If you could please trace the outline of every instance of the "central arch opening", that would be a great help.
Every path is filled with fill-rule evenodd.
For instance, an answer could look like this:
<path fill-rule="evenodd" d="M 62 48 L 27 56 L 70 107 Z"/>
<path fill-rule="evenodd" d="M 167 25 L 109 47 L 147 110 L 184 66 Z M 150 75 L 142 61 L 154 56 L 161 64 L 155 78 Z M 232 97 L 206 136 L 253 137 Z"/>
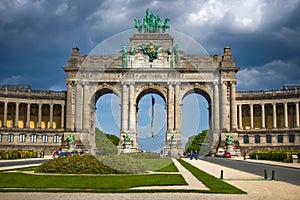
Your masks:
<path fill-rule="evenodd" d="M 139 94 L 136 101 L 137 109 L 137 128 L 138 142 L 140 150 L 144 152 L 152 152 L 161 153 L 165 145 L 167 124 L 167 120 L 166 107 L 165 109 L 166 102 L 162 94 L 158 91 L 150 88 L 145 90 Z"/>
<path fill-rule="evenodd" d="M 105 88 L 99 90 L 94 94 L 94 98 L 91 104 L 95 106 L 94 111 L 91 112 L 91 116 L 95 118 L 95 122 L 91 124 L 91 128 L 95 130 L 95 140 L 97 151 L 96 153 L 100 155 L 117 154 L 117 147 L 119 143 L 120 135 L 120 98 L 114 91 L 110 89 Z"/>
<path fill-rule="evenodd" d="M 211 101 L 209 95 L 205 91 L 198 89 L 194 89 L 189 91 L 183 96 L 182 103 L 182 137 L 183 147 L 187 152 L 194 151 L 199 151 L 201 156 L 204 156 L 208 153 L 206 149 L 202 147 L 206 146 L 207 148 L 209 142 L 209 138 L 211 122 Z M 200 134 L 206 134 L 205 138 L 201 137 L 200 138 Z M 202 139 L 204 141 L 198 141 Z M 207 135 L 206 133 L 207 130 Z"/>

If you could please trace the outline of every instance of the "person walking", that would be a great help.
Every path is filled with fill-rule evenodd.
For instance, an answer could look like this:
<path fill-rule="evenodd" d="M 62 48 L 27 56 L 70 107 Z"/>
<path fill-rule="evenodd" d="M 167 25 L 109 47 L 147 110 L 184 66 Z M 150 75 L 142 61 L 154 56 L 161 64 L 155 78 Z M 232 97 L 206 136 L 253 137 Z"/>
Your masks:
<path fill-rule="evenodd" d="M 197 161 L 199 155 L 197 150 L 195 150 L 194 156 Z"/>
<path fill-rule="evenodd" d="M 190 155 L 188 156 L 190 156 L 190 160 L 194 159 L 193 158 L 193 151 L 190 151 Z"/>

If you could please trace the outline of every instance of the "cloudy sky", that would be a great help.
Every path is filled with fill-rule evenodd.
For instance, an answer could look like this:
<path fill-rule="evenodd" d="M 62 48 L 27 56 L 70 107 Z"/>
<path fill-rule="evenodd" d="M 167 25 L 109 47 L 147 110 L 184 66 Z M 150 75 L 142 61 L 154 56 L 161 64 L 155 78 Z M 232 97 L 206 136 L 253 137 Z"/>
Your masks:
<path fill-rule="evenodd" d="M 206 0 L 169 0 L 162 1 L 148 0 L 88 0 L 0 0 L 0 84 L 30 84 L 33 89 L 49 89 L 58 90 L 65 89 L 65 75 L 61 67 L 65 66 L 73 46 L 78 45 L 82 54 L 87 54 L 100 42 L 114 34 L 133 28 L 135 17 L 143 18 L 147 7 L 162 18 L 169 17 L 172 29 L 182 32 L 196 40 L 211 54 L 222 54 L 224 48 L 227 44 L 231 47 L 236 64 L 241 68 L 238 74 L 237 90 L 281 89 L 283 82 L 290 83 L 300 83 L 299 77 L 300 71 L 300 0 L 294 0 L 279 1 L 273 0 Z"/>
<path fill-rule="evenodd" d="M 65 66 L 71 52 L 71 47 L 79 46 L 81 54 L 88 54 L 94 47 L 107 38 L 113 35 L 134 28 L 134 17 L 143 18 L 146 8 L 148 8 L 163 19 L 167 17 L 171 19 L 170 24 L 172 29 L 179 31 L 191 37 L 204 47 L 209 54 L 222 54 L 225 46 L 230 46 L 237 65 L 241 68 L 237 75 L 238 79 L 237 90 L 248 90 L 281 89 L 284 83 L 300 83 L 300 1 L 294 0 L 209 0 L 88 0 L 0 0 L 0 84 L 30 84 L 33 89 L 65 90 L 65 75 L 61 67 Z"/>

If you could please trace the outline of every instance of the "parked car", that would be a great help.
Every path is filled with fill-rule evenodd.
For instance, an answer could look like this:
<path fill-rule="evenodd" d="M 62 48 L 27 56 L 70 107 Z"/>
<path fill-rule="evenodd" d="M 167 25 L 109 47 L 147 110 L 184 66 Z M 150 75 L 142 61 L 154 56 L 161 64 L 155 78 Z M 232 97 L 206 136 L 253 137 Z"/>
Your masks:
<path fill-rule="evenodd" d="M 231 154 L 229 152 L 225 152 L 223 156 L 225 158 L 231 158 Z"/>
<path fill-rule="evenodd" d="M 216 156 L 219 157 L 223 157 L 225 152 L 223 148 L 219 148 L 217 152 L 216 151 Z"/>

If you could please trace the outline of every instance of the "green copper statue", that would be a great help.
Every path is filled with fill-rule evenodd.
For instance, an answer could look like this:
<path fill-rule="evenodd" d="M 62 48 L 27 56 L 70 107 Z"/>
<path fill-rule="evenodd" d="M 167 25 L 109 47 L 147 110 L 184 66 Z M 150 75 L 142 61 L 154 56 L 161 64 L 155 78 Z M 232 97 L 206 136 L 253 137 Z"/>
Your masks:
<path fill-rule="evenodd" d="M 172 144 L 176 144 L 177 142 L 177 140 L 176 135 L 173 134 L 170 139 L 171 143 Z"/>
<path fill-rule="evenodd" d="M 129 143 L 130 142 L 130 138 L 128 134 L 124 135 L 123 134 L 124 143 Z"/>
<path fill-rule="evenodd" d="M 127 68 L 127 50 L 126 46 L 124 46 L 122 52 L 123 52 L 122 55 L 122 68 Z"/>
<path fill-rule="evenodd" d="M 154 44 L 150 40 L 149 44 L 142 44 L 139 49 L 142 51 L 143 51 L 143 53 L 148 55 L 149 57 L 149 62 L 153 62 L 153 60 L 158 58 L 158 49 L 162 46 Z"/>
<path fill-rule="evenodd" d="M 143 19 L 143 24 L 141 24 L 139 19 L 137 18 L 133 19 L 135 20 L 135 28 L 137 28 L 140 33 L 142 30 L 143 29 L 145 33 L 154 33 L 165 32 L 165 30 L 170 28 L 169 21 L 171 20 L 168 18 L 166 18 L 163 25 L 162 21 L 158 15 L 156 17 L 153 13 L 152 11 L 150 14 L 149 8 L 147 8 L 145 17 Z"/>
<path fill-rule="evenodd" d="M 75 135 L 69 134 L 67 138 L 68 143 L 70 144 L 74 144 L 75 143 L 75 139 L 74 136 Z"/>
<path fill-rule="evenodd" d="M 227 134 L 226 137 L 225 145 L 227 146 L 228 145 L 232 145 L 234 141 L 234 139 L 232 135 L 231 134 Z"/>

